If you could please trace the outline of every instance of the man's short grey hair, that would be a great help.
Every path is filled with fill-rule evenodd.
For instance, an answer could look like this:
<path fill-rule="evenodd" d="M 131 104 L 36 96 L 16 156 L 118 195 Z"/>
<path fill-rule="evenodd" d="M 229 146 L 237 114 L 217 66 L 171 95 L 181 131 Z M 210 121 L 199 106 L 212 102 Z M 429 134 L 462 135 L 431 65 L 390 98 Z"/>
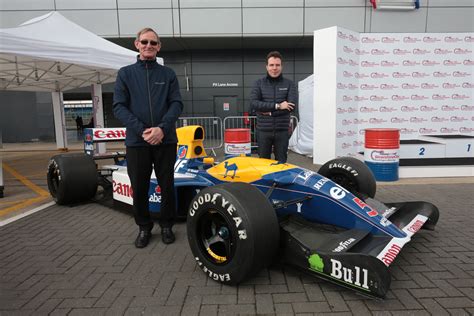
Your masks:
<path fill-rule="evenodd" d="M 145 28 L 144 28 L 139 31 L 138 32 L 136 38 L 137 41 L 140 40 L 141 35 L 142 35 L 148 32 L 153 32 L 156 36 L 159 44 L 160 42 L 160 38 L 157 32 L 152 29 L 152 28 L 147 27 Z"/>

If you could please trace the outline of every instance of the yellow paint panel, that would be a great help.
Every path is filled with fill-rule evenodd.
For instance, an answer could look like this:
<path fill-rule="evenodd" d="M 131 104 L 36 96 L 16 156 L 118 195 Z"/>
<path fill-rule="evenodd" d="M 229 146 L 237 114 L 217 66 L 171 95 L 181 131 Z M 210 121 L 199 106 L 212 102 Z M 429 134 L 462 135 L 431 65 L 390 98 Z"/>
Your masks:
<path fill-rule="evenodd" d="M 229 182 L 233 182 L 237 181 L 250 183 L 261 179 L 264 175 L 268 174 L 297 168 L 297 166 L 290 164 L 278 164 L 275 160 L 255 158 L 253 157 L 234 157 L 223 162 L 207 170 L 210 175 L 219 180 Z"/>

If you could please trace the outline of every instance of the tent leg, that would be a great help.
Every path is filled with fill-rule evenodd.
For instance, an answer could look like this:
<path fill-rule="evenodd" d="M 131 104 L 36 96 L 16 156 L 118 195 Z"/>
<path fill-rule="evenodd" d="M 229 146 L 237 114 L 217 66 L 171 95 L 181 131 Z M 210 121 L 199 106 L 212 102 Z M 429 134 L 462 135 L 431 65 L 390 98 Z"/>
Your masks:
<path fill-rule="evenodd" d="M 102 88 L 102 84 L 94 84 L 91 86 L 92 94 L 93 106 L 94 128 L 104 128 L 104 116 L 103 107 Z M 102 142 L 103 143 L 96 143 L 96 152 L 101 154 L 106 152 L 106 144 Z"/>
<path fill-rule="evenodd" d="M 57 149 L 62 150 L 67 150 L 67 142 L 66 131 L 65 120 L 63 100 L 63 94 L 60 92 L 52 92 L 53 111 L 54 117 L 55 130 L 56 140 Z"/>

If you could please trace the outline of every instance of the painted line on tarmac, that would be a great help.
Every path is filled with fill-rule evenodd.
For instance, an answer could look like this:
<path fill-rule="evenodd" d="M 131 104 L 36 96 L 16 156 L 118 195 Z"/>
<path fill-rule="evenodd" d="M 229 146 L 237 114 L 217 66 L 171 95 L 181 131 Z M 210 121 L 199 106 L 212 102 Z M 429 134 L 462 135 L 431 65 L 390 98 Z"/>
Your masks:
<path fill-rule="evenodd" d="M 2 221 L 0 221 L 0 227 L 4 226 L 10 223 L 37 212 L 42 210 L 46 208 L 55 204 L 54 200 L 38 207 L 31 210 L 18 215 L 7 219 Z"/>

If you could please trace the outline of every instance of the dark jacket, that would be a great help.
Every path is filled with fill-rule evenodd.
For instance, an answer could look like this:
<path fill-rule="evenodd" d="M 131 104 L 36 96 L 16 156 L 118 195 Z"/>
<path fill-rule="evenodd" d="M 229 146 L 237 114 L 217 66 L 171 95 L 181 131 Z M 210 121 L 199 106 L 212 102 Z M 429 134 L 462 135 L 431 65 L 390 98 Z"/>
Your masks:
<path fill-rule="evenodd" d="M 113 110 L 115 117 L 121 121 L 127 129 L 125 145 L 131 147 L 148 146 L 149 144 L 143 139 L 142 134 L 146 128 L 153 127 L 161 127 L 164 133 L 163 144 L 177 143 L 176 126 L 175 124 L 183 109 L 183 105 L 179 89 L 178 81 L 175 72 L 167 67 L 158 64 L 156 60 L 150 61 L 144 61 L 137 58 L 137 63 L 123 67 L 119 70 L 116 81 L 113 102 Z"/>
<path fill-rule="evenodd" d="M 290 121 L 291 112 L 287 110 L 276 110 L 276 104 L 286 101 L 295 104 L 296 108 L 298 101 L 298 93 L 295 84 L 290 80 L 285 78 L 281 75 L 277 78 L 272 78 L 267 73 L 267 76 L 256 81 L 250 95 L 251 103 L 251 112 L 255 112 L 257 115 L 257 129 L 263 131 L 288 130 Z M 271 115 L 262 115 L 267 112 L 271 112 Z"/>

